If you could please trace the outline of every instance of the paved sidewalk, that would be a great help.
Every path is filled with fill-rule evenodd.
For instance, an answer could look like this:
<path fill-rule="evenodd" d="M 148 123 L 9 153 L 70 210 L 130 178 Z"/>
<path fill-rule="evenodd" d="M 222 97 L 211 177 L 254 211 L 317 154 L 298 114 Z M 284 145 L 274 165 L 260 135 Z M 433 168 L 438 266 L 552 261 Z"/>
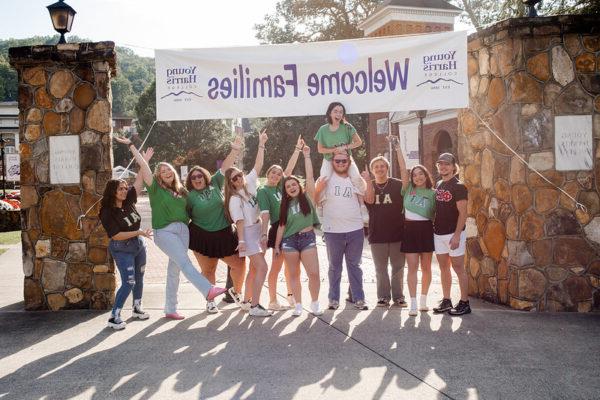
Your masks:
<path fill-rule="evenodd" d="M 204 313 L 205 302 L 188 282 L 180 288 L 180 310 L 187 318 L 181 322 L 161 319 L 164 299 L 164 260 L 157 249 L 151 249 L 152 257 L 145 287 L 144 303 L 151 316 L 149 321 L 129 321 L 125 331 L 115 332 L 104 328 L 109 313 L 92 311 L 22 312 L 22 274 L 20 246 L 13 246 L 0 257 L 0 291 L 0 399 L 282 399 L 596 399 L 600 398 L 600 314 L 560 314 L 519 312 L 472 299 L 473 314 L 461 318 L 422 312 L 417 318 L 408 317 L 408 311 L 395 308 L 358 311 L 349 306 L 317 318 L 307 313 L 296 319 L 286 310 L 266 319 L 253 319 L 232 305 L 220 304 L 221 313 L 212 315 Z M 365 292 L 372 304 L 375 300 L 376 284 L 369 282 L 370 257 L 364 256 Z M 437 299 L 440 290 L 436 273 L 431 297 Z M 327 279 L 321 286 L 321 299 L 326 299 Z M 280 284 L 279 291 L 283 302 L 286 285 Z M 267 299 L 266 288 L 261 295 Z"/>

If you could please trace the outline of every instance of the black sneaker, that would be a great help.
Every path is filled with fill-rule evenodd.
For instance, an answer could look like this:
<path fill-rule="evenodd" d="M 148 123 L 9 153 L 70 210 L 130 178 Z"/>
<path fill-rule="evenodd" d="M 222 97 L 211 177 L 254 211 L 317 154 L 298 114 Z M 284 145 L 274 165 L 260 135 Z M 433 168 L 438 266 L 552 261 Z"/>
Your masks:
<path fill-rule="evenodd" d="M 107 326 L 115 330 L 120 330 L 125 329 L 126 325 L 126 323 L 119 318 L 121 317 L 111 317 L 108 321 Z"/>
<path fill-rule="evenodd" d="M 438 306 L 433 308 L 433 313 L 435 314 L 444 313 L 452 309 L 453 305 L 450 299 L 443 299 L 439 302 Z"/>
<path fill-rule="evenodd" d="M 222 299 L 223 302 L 231 304 L 235 303 L 235 301 L 232 296 L 228 293 L 226 293 Z"/>
<path fill-rule="evenodd" d="M 460 300 L 456 307 L 453 308 L 448 311 L 448 314 L 451 315 L 455 316 L 467 314 L 471 313 L 471 309 L 470 306 L 469 301 L 464 301 Z"/>
<path fill-rule="evenodd" d="M 378 307 L 389 307 L 390 300 L 383 298 L 379 298 L 376 305 Z"/>
<path fill-rule="evenodd" d="M 396 299 L 393 301 L 393 305 L 400 308 L 405 308 L 408 306 L 407 302 L 403 299 Z"/>

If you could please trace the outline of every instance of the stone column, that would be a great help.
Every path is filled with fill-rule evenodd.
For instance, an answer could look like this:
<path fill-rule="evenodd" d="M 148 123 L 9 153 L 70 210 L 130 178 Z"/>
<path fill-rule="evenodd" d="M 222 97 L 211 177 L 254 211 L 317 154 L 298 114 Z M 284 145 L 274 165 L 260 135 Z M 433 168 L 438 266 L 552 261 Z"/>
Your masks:
<path fill-rule="evenodd" d="M 598 19 L 591 16 L 559 16 L 531 19 L 527 18 L 506 20 L 469 37 L 468 58 L 471 109 L 464 109 L 459 116 L 459 152 L 465 181 L 470 190 L 468 206 L 468 246 L 466 262 L 470 278 L 469 289 L 471 295 L 525 310 L 552 311 L 587 311 L 600 309 L 600 37 L 597 29 Z M 593 123 L 593 170 L 558 172 L 555 167 L 554 136 L 554 118 L 568 115 L 591 115 Z M 514 150 L 553 183 L 550 185 L 529 169 L 479 122 L 473 111 L 481 115 Z M 587 207 L 587 213 L 577 210 L 574 203 L 556 189 L 554 185 L 563 189 Z"/>
<path fill-rule="evenodd" d="M 26 310 L 52 310 L 81 308 L 108 309 L 113 303 L 115 284 L 114 267 L 107 250 L 108 239 L 98 219 L 99 203 L 105 184 L 112 174 L 111 123 L 111 98 L 110 80 L 116 71 L 116 55 L 113 42 L 100 42 L 46 46 L 20 47 L 9 49 L 10 64 L 18 71 L 19 90 L 22 215 L 21 213 L 24 283 L 24 300 Z M 60 161 L 50 159 L 49 145 L 53 137 L 79 137 L 79 154 L 67 154 L 65 163 L 79 156 L 79 181 L 66 184 L 51 184 L 51 171 Z M 95 204 L 78 228 L 78 217 Z"/>

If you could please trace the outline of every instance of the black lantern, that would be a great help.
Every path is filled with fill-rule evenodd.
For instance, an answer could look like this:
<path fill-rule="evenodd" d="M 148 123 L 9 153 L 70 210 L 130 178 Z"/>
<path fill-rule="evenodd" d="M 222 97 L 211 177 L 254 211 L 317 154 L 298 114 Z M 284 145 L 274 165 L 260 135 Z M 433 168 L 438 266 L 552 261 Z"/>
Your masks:
<path fill-rule="evenodd" d="M 62 0 L 59 1 L 48 6 L 47 5 L 53 25 L 54 29 L 61 34 L 58 44 L 66 43 L 65 39 L 64 34 L 71 31 L 72 26 L 74 18 L 76 11 Z"/>
<path fill-rule="evenodd" d="M 535 5 L 541 1 L 542 0 L 522 0 L 522 3 L 527 6 L 527 17 L 536 17 L 538 16 L 537 11 L 535 7 Z"/>

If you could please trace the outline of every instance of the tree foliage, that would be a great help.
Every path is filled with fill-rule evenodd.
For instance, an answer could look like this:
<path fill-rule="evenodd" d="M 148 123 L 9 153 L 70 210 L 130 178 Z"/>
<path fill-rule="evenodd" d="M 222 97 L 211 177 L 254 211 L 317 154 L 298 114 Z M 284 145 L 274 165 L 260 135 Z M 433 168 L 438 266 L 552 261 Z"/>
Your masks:
<path fill-rule="evenodd" d="M 215 171 L 219 160 L 223 160 L 229 151 L 229 145 L 233 139 L 233 135 L 227 125 L 221 120 L 200 120 L 188 121 L 158 122 L 150 129 L 156 118 L 156 86 L 154 81 L 141 95 L 135 107 L 135 111 L 138 118 L 139 144 L 150 134 L 146 143 L 145 147 L 154 147 L 155 153 L 152 162 L 167 161 L 177 166 L 186 165 L 190 166 L 200 165 L 211 171 Z M 126 163 L 129 159 L 120 159 L 120 164 Z M 117 156 L 115 152 L 115 163 L 117 163 Z"/>

